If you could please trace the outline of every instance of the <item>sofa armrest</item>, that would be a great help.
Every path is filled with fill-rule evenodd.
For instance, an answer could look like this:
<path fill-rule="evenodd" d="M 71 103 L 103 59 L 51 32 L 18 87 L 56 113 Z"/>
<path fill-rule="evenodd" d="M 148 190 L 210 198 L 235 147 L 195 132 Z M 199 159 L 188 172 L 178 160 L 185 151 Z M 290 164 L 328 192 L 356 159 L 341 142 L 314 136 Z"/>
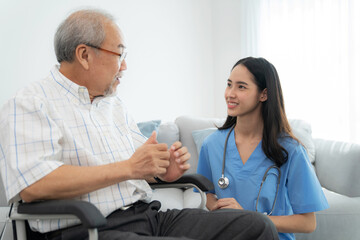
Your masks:
<path fill-rule="evenodd" d="M 358 187 L 360 184 L 360 145 L 356 144 L 343 142 L 319 139 L 314 139 L 316 150 L 315 167 L 318 178 L 322 186 L 332 191 L 351 197 L 360 197 L 360 188 Z"/>
<path fill-rule="evenodd" d="M 89 229 L 93 228 L 97 228 L 106 225 L 107 221 L 100 211 L 92 204 L 88 202 L 83 201 L 71 200 L 50 200 L 48 201 L 42 201 L 30 203 L 20 203 L 17 209 L 17 213 L 22 214 L 33 215 L 37 215 L 38 218 L 40 214 L 41 215 L 74 215 L 82 221 L 83 226 Z"/>

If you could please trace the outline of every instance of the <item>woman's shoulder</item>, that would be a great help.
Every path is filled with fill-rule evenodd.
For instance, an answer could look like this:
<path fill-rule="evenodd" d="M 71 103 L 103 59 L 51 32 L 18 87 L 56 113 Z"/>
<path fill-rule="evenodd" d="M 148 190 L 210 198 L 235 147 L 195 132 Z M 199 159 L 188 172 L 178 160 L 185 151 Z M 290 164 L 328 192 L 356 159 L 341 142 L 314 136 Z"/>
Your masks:
<path fill-rule="evenodd" d="M 285 148 L 289 153 L 291 152 L 298 151 L 302 151 L 303 147 L 304 148 L 302 144 L 297 140 L 287 135 L 281 136 L 283 137 L 278 138 L 278 140 L 281 146 Z"/>
<path fill-rule="evenodd" d="M 298 165 L 299 164 L 301 165 L 310 163 L 310 161 L 307 152 L 304 147 L 300 142 L 295 139 L 294 139 L 289 136 L 287 136 L 279 139 L 279 143 L 285 148 L 288 154 L 288 160 L 286 164 L 284 164 L 289 166 L 294 164 Z"/>

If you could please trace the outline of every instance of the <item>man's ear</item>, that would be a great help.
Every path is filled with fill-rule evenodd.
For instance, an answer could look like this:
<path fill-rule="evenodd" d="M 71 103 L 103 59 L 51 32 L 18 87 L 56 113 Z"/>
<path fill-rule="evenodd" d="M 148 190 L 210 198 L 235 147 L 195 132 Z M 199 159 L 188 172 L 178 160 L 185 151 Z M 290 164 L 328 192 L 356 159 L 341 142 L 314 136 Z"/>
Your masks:
<path fill-rule="evenodd" d="M 267 88 L 266 88 L 261 92 L 260 99 L 261 102 L 265 102 L 266 101 L 268 97 L 267 96 Z"/>
<path fill-rule="evenodd" d="M 75 52 L 75 57 L 78 62 L 82 65 L 85 70 L 88 70 L 89 68 L 89 46 L 88 48 L 85 44 L 81 44 L 77 46 Z"/>

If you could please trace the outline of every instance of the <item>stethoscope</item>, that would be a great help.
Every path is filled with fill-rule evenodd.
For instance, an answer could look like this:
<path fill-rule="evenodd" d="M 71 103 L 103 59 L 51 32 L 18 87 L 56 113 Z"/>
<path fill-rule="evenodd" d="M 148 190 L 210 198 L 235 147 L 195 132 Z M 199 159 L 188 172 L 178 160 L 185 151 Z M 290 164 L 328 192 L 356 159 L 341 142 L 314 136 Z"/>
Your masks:
<path fill-rule="evenodd" d="M 263 176 L 262 180 L 258 194 L 256 202 L 255 209 L 257 212 L 258 203 L 263 184 L 266 180 L 269 171 L 273 168 L 277 170 L 278 172 L 277 181 L 277 185 L 275 197 L 270 213 L 266 213 L 264 214 L 270 215 L 272 214 L 276 203 L 280 182 L 281 176 L 281 172 L 280 168 L 275 165 L 271 165 L 273 166 L 268 167 Z M 229 185 L 229 179 L 224 175 L 225 165 L 226 153 L 227 145 L 230 134 L 236 125 L 234 124 L 231 128 L 226 137 L 224 148 L 223 157 L 222 172 L 221 176 L 218 181 L 218 186 L 222 189 L 226 189 Z"/>

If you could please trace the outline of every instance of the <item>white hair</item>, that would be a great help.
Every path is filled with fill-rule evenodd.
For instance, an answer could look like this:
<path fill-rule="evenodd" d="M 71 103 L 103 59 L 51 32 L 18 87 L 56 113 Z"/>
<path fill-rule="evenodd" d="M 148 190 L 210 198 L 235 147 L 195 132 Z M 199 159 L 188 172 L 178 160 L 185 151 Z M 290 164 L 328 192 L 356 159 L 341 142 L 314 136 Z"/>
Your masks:
<path fill-rule="evenodd" d="M 102 10 L 94 9 L 88 9 L 86 10 L 80 10 L 73 13 L 60 24 L 56 32 L 54 39 L 54 45 L 56 57 L 58 62 L 61 63 L 62 61 L 73 62 L 76 48 L 79 44 L 86 44 L 100 47 L 105 39 L 105 33 L 104 22 L 109 21 L 115 22 L 113 16 Z"/>

